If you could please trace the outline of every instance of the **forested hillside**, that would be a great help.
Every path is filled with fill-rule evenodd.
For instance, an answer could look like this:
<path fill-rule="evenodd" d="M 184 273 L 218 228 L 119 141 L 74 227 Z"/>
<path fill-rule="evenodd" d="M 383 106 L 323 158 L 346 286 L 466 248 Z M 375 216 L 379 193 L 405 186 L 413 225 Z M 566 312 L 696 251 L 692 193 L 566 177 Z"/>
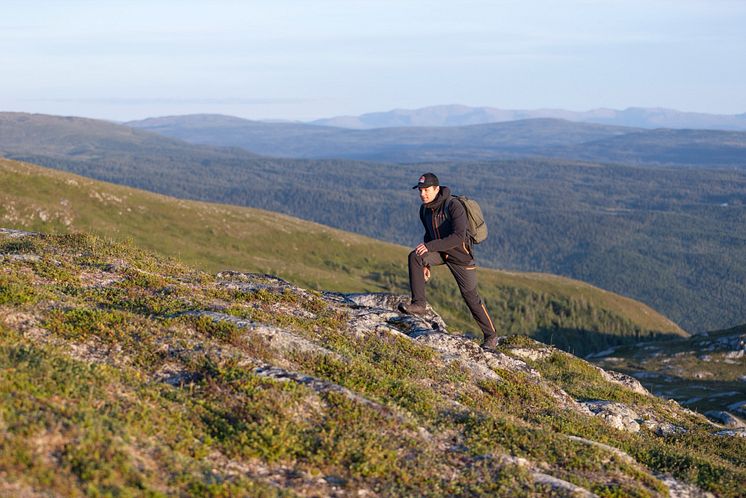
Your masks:
<path fill-rule="evenodd" d="M 648 303 L 691 331 L 725 328 L 744 322 L 743 305 L 746 294 L 746 174 L 741 170 L 618 166 L 544 159 L 528 159 L 464 163 L 431 163 L 419 165 L 395 165 L 336 160 L 321 161 L 261 158 L 241 150 L 192 145 L 108 123 L 74 118 L 4 114 L 0 120 L 0 153 L 92 177 L 181 197 L 222 202 L 273 210 L 385 240 L 411 245 L 417 242 L 422 230 L 417 219 L 418 198 L 411 188 L 422 171 L 433 170 L 457 193 L 467 193 L 482 202 L 490 228 L 490 237 L 476 252 L 482 264 L 508 269 L 549 272 L 578 278 Z"/>

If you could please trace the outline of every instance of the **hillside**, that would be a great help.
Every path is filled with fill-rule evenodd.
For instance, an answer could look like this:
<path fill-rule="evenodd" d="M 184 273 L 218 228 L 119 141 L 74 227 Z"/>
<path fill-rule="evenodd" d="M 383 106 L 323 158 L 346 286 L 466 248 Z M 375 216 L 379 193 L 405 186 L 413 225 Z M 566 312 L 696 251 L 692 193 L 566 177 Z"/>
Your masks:
<path fill-rule="evenodd" d="M 269 209 L 391 242 L 413 246 L 422 233 L 417 217 L 417 199 L 409 187 L 424 170 L 433 169 L 455 192 L 467 194 L 479 200 L 485 210 L 492 235 L 477 251 L 481 265 L 565 275 L 635 298 L 659 310 L 691 332 L 713 330 L 744 322 L 743 296 L 746 291 L 746 171 L 619 166 L 545 159 L 415 165 L 393 165 L 342 160 L 321 161 L 259 158 L 241 150 L 197 146 L 99 121 L 43 116 L 0 114 L 0 150 L 12 157 L 173 196 Z M 89 152 L 75 154 L 82 143 Z M 146 136 L 149 146 L 140 145 Z"/>
<path fill-rule="evenodd" d="M 741 168 L 746 164 L 746 132 L 736 131 L 657 129 L 653 130 L 547 118 L 458 126 L 434 127 L 410 126 L 369 129 L 346 129 L 295 123 L 266 123 L 225 116 L 205 115 L 188 115 L 147 119 L 126 124 L 132 127 L 195 143 L 239 147 L 267 156 L 302 158 L 336 158 L 403 163 L 419 163 L 431 161 L 469 161 L 502 159 L 510 157 L 543 157 L 625 164 L 673 165 L 718 168 L 728 167 Z"/>
<path fill-rule="evenodd" d="M 551 148 L 565 147 L 571 144 L 582 144 L 637 131 L 637 129 L 543 119 L 456 127 L 412 127 L 353 130 L 293 123 L 265 123 L 224 116 L 196 115 L 153 118 L 126 124 L 131 127 L 195 143 L 239 147 L 268 156 L 318 159 L 323 158 L 336 158 L 381 161 L 399 163 L 502 158 L 519 155 L 540 155 Z"/>
<path fill-rule="evenodd" d="M 658 164 L 707 165 L 730 166 L 740 168 L 746 164 L 746 135 L 742 132 L 726 132 L 710 130 L 682 130 L 656 129 L 600 139 L 583 144 L 582 150 L 575 150 L 565 153 L 577 159 L 595 160 L 621 163 Z M 557 154 L 565 154 L 561 149 Z"/>
<path fill-rule="evenodd" d="M 382 294 L 341 294 L 302 289 L 270 276 L 231 272 L 209 275 L 126 244 L 115 244 L 91 235 L 48 236 L 2 229 L 0 233 L 0 369 L 0 427 L 0 493 L 15 496 L 382 496 L 422 494 L 430 496 L 702 496 L 701 489 L 725 497 L 742 496 L 746 475 L 744 430 L 724 430 L 701 416 L 650 395 L 630 378 L 600 370 L 573 356 L 520 337 L 504 342 L 497 353 L 484 352 L 468 339 L 449 334 L 436 314 L 424 321 L 393 312 L 398 296 Z"/>
<path fill-rule="evenodd" d="M 361 129 L 410 126 L 459 126 L 541 118 L 562 119 L 572 121 L 643 128 L 708 129 L 739 131 L 746 131 L 746 114 L 726 115 L 686 112 L 662 108 L 644 108 L 634 107 L 621 110 L 603 108 L 580 112 L 558 109 L 513 110 L 488 107 L 472 107 L 461 105 L 441 105 L 415 109 L 397 109 L 389 111 L 368 113 L 357 116 L 340 116 L 316 120 L 311 123 L 317 125 Z"/>
<path fill-rule="evenodd" d="M 617 347 L 591 356 L 592 361 L 605 368 L 611 368 L 635 377 L 656 395 L 675 400 L 683 405 L 724 421 L 731 421 L 734 425 L 746 427 L 746 325 L 733 328 L 658 343 L 638 344 L 633 347 Z M 734 415 L 742 420 L 734 419 Z"/>
<path fill-rule="evenodd" d="M 275 213 L 240 207 L 185 201 L 100 182 L 27 164 L 0 159 L 0 224 L 21 229 L 66 232 L 81 230 L 121 240 L 131 240 L 143 247 L 174 256 L 208 271 L 232 269 L 274 274 L 302 285 L 338 291 L 395 291 L 407 294 L 406 248 L 377 241 Z M 657 335 L 684 334 L 679 327 L 645 305 L 577 281 L 545 274 L 525 274 L 482 269 L 480 273 L 480 288 L 498 329 L 504 334 L 527 334 L 581 354 L 604 349 L 611 345 Z M 429 292 L 434 305 L 454 327 L 467 331 L 476 329 L 447 270 L 436 267 L 434 281 Z"/>

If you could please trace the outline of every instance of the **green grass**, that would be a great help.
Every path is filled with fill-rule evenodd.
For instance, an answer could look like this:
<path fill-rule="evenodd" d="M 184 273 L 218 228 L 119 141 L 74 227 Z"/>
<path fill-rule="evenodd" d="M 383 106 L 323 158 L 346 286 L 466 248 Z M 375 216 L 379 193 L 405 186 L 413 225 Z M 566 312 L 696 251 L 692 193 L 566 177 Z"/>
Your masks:
<path fill-rule="evenodd" d="M 273 274 L 309 288 L 342 291 L 385 291 L 408 295 L 406 260 L 407 249 L 282 215 L 254 209 L 179 200 L 17 162 L 0 159 L 0 181 L 7 186 L 0 194 L 0 224 L 8 227 L 65 233 L 79 230 L 122 241 L 129 241 L 135 246 L 173 256 L 188 264 L 209 272 L 229 269 Z M 655 337 L 660 333 L 677 335 L 684 333 L 676 325 L 643 304 L 580 282 L 544 274 L 515 273 L 483 269 L 479 271 L 480 291 L 500 334 L 527 334 L 580 354 L 603 349 L 609 346 Z M 434 278 L 428 290 L 429 299 L 453 329 L 479 336 L 479 332 L 446 268 L 434 268 Z"/>

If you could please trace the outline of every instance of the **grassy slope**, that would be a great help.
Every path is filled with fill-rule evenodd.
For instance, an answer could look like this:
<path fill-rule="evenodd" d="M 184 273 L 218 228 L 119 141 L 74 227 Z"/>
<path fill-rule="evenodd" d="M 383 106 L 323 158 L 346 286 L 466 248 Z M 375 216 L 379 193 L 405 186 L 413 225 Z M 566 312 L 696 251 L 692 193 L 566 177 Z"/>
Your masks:
<path fill-rule="evenodd" d="M 173 256 L 207 271 L 233 269 L 271 273 L 305 286 L 345 291 L 372 291 L 391 290 L 406 293 L 406 248 L 382 242 L 278 214 L 249 208 L 185 201 L 105 183 L 24 163 L 0 159 L 0 225 L 25 229 L 65 232 L 81 230 L 118 239 L 130 239 L 140 246 Z M 571 330 L 584 328 L 605 338 L 609 334 L 638 334 L 646 337 L 651 331 L 684 334 L 676 325 L 643 304 L 574 280 L 543 274 L 502 272 L 484 269 L 480 273 L 480 288 L 499 328 L 506 333 L 533 332 L 543 339 L 569 347 L 561 341 Z M 475 328 L 446 269 L 437 267 L 430 293 L 435 306 L 453 326 L 468 330 Z M 577 322 L 572 313 L 588 315 L 583 324 Z"/>
<path fill-rule="evenodd" d="M 434 350 L 400 334 L 374 329 L 360 336 L 348 328 L 346 311 L 313 293 L 287 289 L 283 292 L 226 287 L 225 281 L 131 246 L 84 235 L 13 237 L 0 234 L 0 494 L 16 496 L 294 496 L 329 496 L 332 490 L 351 496 L 577 496 L 549 488 L 535 479 L 535 469 L 606 497 L 663 497 L 668 492 L 656 476 L 667 473 L 724 497 L 742 496 L 746 464 L 743 438 L 718 436 L 704 418 L 663 401 L 609 382 L 586 362 L 518 336 L 500 347 L 505 354 L 537 353 L 531 365 L 539 374 L 493 367 L 499 378 L 486 380 L 460 361 L 442 359 Z M 563 389 L 572 399 L 612 400 L 685 430 L 662 436 L 644 427 L 636 434 L 610 428 L 601 419 L 569 408 L 557 394 Z M 284 349 L 276 341 L 227 323 L 180 314 L 192 310 L 215 310 L 279 328 L 316 349 Z M 311 384 L 260 375 L 267 364 L 347 388 L 316 391 Z"/>

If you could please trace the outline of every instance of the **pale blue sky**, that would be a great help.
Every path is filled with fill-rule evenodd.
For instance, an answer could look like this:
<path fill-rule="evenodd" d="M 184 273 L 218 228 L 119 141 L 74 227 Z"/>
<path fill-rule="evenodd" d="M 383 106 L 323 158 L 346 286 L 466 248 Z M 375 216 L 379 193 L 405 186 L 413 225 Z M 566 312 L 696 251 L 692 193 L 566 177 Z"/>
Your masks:
<path fill-rule="evenodd" d="M 332 0 L 200 1 L 180 0 L 78 1 L 0 0 L 0 111 L 36 112 L 124 120 L 163 115 L 215 112 L 255 119 L 306 119 L 453 103 L 514 109 L 561 108 L 581 111 L 599 107 L 668 107 L 681 110 L 730 114 L 746 113 L 746 0 L 528 0 L 518 1 Z"/>

